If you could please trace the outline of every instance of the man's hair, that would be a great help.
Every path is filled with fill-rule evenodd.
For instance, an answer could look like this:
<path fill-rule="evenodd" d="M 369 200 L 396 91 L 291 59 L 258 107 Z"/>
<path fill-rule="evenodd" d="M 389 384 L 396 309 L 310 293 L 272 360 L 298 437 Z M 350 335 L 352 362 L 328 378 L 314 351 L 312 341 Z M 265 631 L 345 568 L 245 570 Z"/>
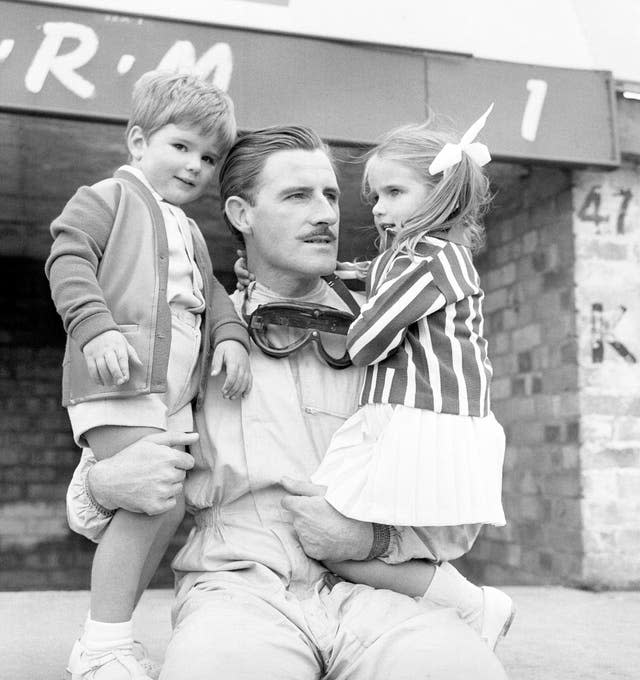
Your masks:
<path fill-rule="evenodd" d="M 226 153 L 235 140 L 237 131 L 232 100 L 226 93 L 202 78 L 193 74 L 158 71 L 150 71 L 141 76 L 134 86 L 132 97 L 132 108 L 126 132 L 127 137 L 132 126 L 139 126 L 147 138 L 164 126 L 171 124 L 195 129 L 204 136 L 215 136 L 217 147 L 221 158 Z"/>
<path fill-rule="evenodd" d="M 225 201 L 232 196 L 243 197 L 250 205 L 254 204 L 255 197 L 259 188 L 258 183 L 267 159 L 273 154 L 279 151 L 297 150 L 310 151 L 320 150 L 324 152 L 333 166 L 333 159 L 328 145 L 324 143 L 317 133 L 308 127 L 300 126 L 273 126 L 242 134 L 229 151 L 220 167 L 219 174 L 220 193 L 223 216 L 228 227 L 239 240 L 243 242 L 243 235 L 232 225 L 225 212 Z"/>

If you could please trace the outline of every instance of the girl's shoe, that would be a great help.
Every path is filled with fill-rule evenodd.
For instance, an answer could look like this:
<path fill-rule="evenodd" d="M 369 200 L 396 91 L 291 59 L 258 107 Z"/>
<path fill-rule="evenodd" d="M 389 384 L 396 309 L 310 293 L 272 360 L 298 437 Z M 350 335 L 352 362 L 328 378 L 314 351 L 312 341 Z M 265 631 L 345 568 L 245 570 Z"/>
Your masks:
<path fill-rule="evenodd" d="M 515 616 L 515 608 L 512 599 L 504 592 L 496 588 L 486 586 L 481 588 L 483 596 L 483 607 L 481 627 L 479 632 L 481 637 L 491 650 L 495 650 L 496 646 L 507 634 Z"/>

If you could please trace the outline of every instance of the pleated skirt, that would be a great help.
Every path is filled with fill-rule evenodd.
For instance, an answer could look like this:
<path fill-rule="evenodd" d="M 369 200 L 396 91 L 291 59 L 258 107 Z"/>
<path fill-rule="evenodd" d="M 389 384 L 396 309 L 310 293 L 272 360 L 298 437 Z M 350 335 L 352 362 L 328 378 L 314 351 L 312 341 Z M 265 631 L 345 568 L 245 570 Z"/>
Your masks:
<path fill-rule="evenodd" d="M 315 483 L 327 486 L 326 499 L 342 514 L 359 520 L 399 526 L 450 526 L 478 523 L 504 525 L 505 519 L 501 498 L 505 438 L 503 430 L 493 415 L 479 417 L 440 413 L 398 405 L 370 404 L 360 408 L 334 435 L 327 453 L 312 479 Z"/>

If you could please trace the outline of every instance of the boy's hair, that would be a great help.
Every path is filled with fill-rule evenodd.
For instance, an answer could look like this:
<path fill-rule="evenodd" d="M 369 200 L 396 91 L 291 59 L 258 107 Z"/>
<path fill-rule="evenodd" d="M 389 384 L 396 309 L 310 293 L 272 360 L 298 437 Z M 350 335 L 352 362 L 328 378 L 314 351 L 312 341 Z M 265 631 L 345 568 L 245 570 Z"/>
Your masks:
<path fill-rule="evenodd" d="M 260 176 L 267 160 L 272 154 L 279 151 L 298 150 L 311 151 L 320 150 L 324 152 L 335 169 L 331 151 L 315 131 L 305 126 L 272 126 L 241 135 L 229 151 L 219 169 L 219 181 L 222 210 L 225 221 L 232 233 L 240 240 L 244 240 L 242 234 L 235 228 L 226 215 L 225 208 L 226 200 L 233 195 L 244 198 L 250 205 L 254 204 Z"/>
<path fill-rule="evenodd" d="M 199 133 L 205 136 L 215 136 L 218 149 L 222 158 L 235 141 L 237 133 L 233 102 L 227 94 L 209 82 L 194 74 L 179 73 L 162 71 L 151 71 L 142 75 L 134 85 L 131 112 L 126 131 L 127 137 L 132 126 L 139 126 L 147 138 L 164 126 L 171 124 L 198 129 Z"/>
<path fill-rule="evenodd" d="M 484 243 L 484 228 L 481 220 L 491 199 L 490 184 L 482 169 L 463 150 L 461 162 L 434 176 L 430 175 L 428 168 L 446 143 L 458 143 L 459 138 L 444 130 L 434 130 L 430 121 L 422 124 L 413 124 L 400 127 L 388 132 L 375 147 L 366 154 L 366 162 L 362 185 L 363 196 L 370 201 L 371 194 L 368 179 L 370 165 L 377 158 L 396 161 L 412 168 L 424 183 L 434 188 L 417 213 L 406 221 L 395 240 L 393 247 L 413 253 L 420 239 L 430 233 L 447 231 L 453 227 L 460 225 L 464 228 L 471 250 L 478 250 Z"/>

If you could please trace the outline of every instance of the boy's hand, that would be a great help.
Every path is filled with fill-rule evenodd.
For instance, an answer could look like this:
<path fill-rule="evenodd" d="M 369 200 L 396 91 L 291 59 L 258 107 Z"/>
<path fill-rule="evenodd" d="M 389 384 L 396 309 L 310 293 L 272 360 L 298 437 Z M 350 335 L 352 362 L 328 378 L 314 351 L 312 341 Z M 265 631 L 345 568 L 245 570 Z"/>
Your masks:
<path fill-rule="evenodd" d="M 233 267 L 237 280 L 236 288 L 241 291 L 245 290 L 251 282 L 255 280 L 255 276 L 248 271 L 246 260 L 246 252 L 241 249 L 237 250 L 238 258 L 235 262 Z"/>
<path fill-rule="evenodd" d="M 227 340 L 219 343 L 214 350 L 211 373 L 212 377 L 218 375 L 224 367 L 226 374 L 226 378 L 222 389 L 223 397 L 231 399 L 244 396 L 250 391 L 252 383 L 252 376 L 250 368 L 248 352 L 241 343 L 234 340 Z"/>
<path fill-rule="evenodd" d="M 129 361 L 142 367 L 141 362 L 135 350 L 128 342 L 123 334 L 113 329 L 102 333 L 94 338 L 84 345 L 83 352 L 91 378 L 99 385 L 122 385 L 130 379 L 129 366 Z"/>
<path fill-rule="evenodd" d="M 350 279 L 365 280 L 367 275 L 368 270 L 371 263 L 370 261 L 363 261 L 361 262 L 337 262 L 335 272 L 338 277 L 342 279 Z"/>

